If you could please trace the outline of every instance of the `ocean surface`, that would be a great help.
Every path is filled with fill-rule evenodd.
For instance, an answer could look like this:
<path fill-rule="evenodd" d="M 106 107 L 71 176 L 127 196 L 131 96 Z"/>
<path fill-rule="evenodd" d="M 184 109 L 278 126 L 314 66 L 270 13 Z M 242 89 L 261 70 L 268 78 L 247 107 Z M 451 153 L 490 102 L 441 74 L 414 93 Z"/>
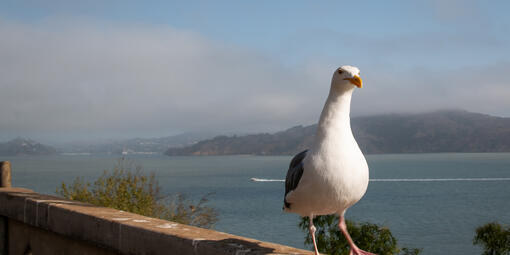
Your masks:
<path fill-rule="evenodd" d="M 367 159 L 370 169 L 371 180 L 365 197 L 347 212 L 346 218 L 358 221 L 375 223 L 389 227 L 402 247 L 423 248 L 423 254 L 481 254 L 481 248 L 472 245 L 476 227 L 491 221 L 510 224 L 510 153 L 444 153 L 440 154 L 416 154 L 368 155 Z M 219 213 L 219 221 L 214 228 L 220 231 L 287 245 L 304 248 L 303 241 L 306 234 L 298 228 L 299 217 L 281 211 L 284 189 L 284 179 L 291 156 L 232 156 L 170 157 L 159 155 L 153 156 L 126 156 L 143 167 L 146 172 L 154 172 L 165 194 L 183 193 L 195 200 L 211 192 L 209 205 L 217 209 Z M 0 160 L 11 160 L 14 186 L 29 188 L 41 193 L 54 194 L 57 187 L 63 182 L 70 183 L 76 176 L 92 181 L 104 171 L 113 167 L 120 156 L 60 156 L 2 157 Z M 252 181 L 251 178 L 259 178 L 259 181 Z"/>

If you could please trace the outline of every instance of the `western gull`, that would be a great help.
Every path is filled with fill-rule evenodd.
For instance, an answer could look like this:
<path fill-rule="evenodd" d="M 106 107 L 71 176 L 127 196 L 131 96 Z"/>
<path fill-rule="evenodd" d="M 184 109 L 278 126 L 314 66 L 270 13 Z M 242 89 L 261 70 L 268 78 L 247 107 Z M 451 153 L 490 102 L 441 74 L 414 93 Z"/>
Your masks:
<path fill-rule="evenodd" d="M 356 86 L 362 88 L 362 81 L 359 69 L 352 66 L 343 66 L 335 70 L 332 78 L 330 91 L 320 117 L 314 143 L 310 149 L 301 152 L 292 159 L 286 177 L 285 184 L 284 211 L 298 214 L 303 217 L 308 216 L 310 221 L 309 231 L 312 238 L 316 255 L 319 254 L 315 238 L 316 227 L 312 224 L 314 216 L 320 215 L 339 214 L 339 228 L 349 243 L 351 255 L 366 255 L 373 254 L 359 249 L 354 243 L 347 230 L 344 217 L 346 210 L 362 198 L 366 191 L 369 180 L 368 165 L 352 133 L 350 122 L 350 106 L 352 94 Z"/>

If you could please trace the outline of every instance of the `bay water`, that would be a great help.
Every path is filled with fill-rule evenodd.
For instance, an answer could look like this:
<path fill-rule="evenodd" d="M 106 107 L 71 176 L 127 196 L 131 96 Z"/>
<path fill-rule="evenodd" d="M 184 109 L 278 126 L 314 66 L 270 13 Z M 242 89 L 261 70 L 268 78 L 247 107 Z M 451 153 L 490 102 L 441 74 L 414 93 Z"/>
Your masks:
<path fill-rule="evenodd" d="M 510 224 L 510 153 L 444 153 L 440 154 L 413 154 L 367 155 L 371 180 L 366 194 L 361 201 L 347 211 L 346 218 L 361 222 L 369 222 L 387 226 L 398 240 L 400 247 L 423 248 L 423 254 L 481 254 L 481 248 L 472 245 L 476 227 L 491 221 Z M 284 186 L 283 182 L 291 156 L 211 156 L 169 157 L 161 155 L 128 155 L 127 158 L 142 166 L 146 172 L 155 172 L 157 179 L 165 194 L 184 193 L 191 199 L 199 199 L 204 195 L 211 193 L 208 204 L 219 212 L 219 220 L 213 229 L 266 241 L 310 249 L 302 244 L 306 234 L 298 228 L 299 219 L 297 215 L 282 212 Z M 0 160 L 11 160 L 13 174 L 13 186 L 29 188 L 41 193 L 54 194 L 57 187 L 63 182 L 70 183 L 78 176 L 93 182 L 103 171 L 112 168 L 121 156 L 47 156 L 2 157 Z M 254 181 L 250 178 L 257 178 L 263 181 Z"/>

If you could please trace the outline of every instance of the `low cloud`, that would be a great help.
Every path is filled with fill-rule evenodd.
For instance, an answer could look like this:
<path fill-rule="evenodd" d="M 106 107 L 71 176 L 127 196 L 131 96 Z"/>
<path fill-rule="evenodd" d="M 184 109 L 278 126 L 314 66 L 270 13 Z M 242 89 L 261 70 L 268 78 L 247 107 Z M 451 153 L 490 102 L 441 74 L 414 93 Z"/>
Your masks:
<path fill-rule="evenodd" d="M 0 117 L 0 131 L 4 137 L 19 135 L 37 137 L 93 136 L 97 137 L 162 136 L 188 131 L 201 131 L 206 130 L 218 132 L 243 131 L 247 132 L 274 131 L 300 124 L 310 124 L 316 121 L 329 88 L 330 76 L 337 64 L 314 62 L 301 63 L 292 67 L 284 66 L 279 60 L 260 52 L 211 40 L 198 34 L 169 27 L 145 26 L 102 26 L 85 22 L 79 23 L 54 22 L 37 25 L 2 22 L 0 26 Z M 386 112 L 408 112 L 451 107 L 503 115 L 510 112 L 510 95 L 509 62 L 497 65 L 450 70 L 418 69 L 398 73 L 393 69 L 362 68 L 366 86 L 356 93 L 353 103 L 353 116 Z"/>
<path fill-rule="evenodd" d="M 84 132 L 117 134 L 125 132 L 129 134 L 138 133 L 143 136 L 209 129 L 219 131 L 247 130 L 252 131 L 278 128 L 297 123 L 313 116 L 306 108 L 315 101 L 314 95 L 309 99 L 302 96 L 303 90 L 315 90 L 306 87 L 315 82 L 306 75 L 296 70 L 286 70 L 274 60 L 262 54 L 233 46 L 222 45 L 193 33 L 170 28 L 122 27 L 112 27 L 104 28 L 82 24 L 71 26 L 34 26 L 18 24 L 3 24 L 0 28 L 1 37 L 0 42 L 0 83 L 2 87 L 0 98 L 0 113 L 3 119 L 0 127 L 2 131 L 22 133 L 37 130 L 41 132 Z M 326 85 L 315 94 L 322 95 Z"/>
<path fill-rule="evenodd" d="M 500 63 L 486 66 L 454 68 L 448 70 L 427 68 L 417 68 L 404 72 L 392 71 L 394 72 L 375 71 L 371 74 L 369 82 L 373 84 L 373 88 L 369 89 L 359 94 L 358 108 L 365 114 L 369 114 L 389 112 L 420 112 L 443 109 L 459 109 L 510 117 L 510 77 L 506 74 L 510 72 L 510 63 L 506 62 Z M 362 106 L 363 102 L 368 102 L 369 107 Z"/>

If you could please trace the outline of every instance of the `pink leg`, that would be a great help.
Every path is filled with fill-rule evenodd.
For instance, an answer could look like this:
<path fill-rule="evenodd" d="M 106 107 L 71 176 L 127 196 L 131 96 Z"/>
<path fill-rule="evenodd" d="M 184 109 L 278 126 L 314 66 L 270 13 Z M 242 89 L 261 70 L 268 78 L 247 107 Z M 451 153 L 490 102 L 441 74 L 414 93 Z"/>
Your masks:
<path fill-rule="evenodd" d="M 339 227 L 341 231 L 347 240 L 350 246 L 350 255 L 377 255 L 372 253 L 364 251 L 358 248 L 353 241 L 347 230 L 347 227 L 343 215 L 340 215 Z"/>
<path fill-rule="evenodd" d="M 316 229 L 314 225 L 313 224 L 313 215 L 310 215 L 309 218 L 309 230 L 310 234 L 312 237 L 314 247 L 315 255 L 320 255 L 320 252 L 319 254 L 318 250 L 315 237 L 315 233 Z"/>

